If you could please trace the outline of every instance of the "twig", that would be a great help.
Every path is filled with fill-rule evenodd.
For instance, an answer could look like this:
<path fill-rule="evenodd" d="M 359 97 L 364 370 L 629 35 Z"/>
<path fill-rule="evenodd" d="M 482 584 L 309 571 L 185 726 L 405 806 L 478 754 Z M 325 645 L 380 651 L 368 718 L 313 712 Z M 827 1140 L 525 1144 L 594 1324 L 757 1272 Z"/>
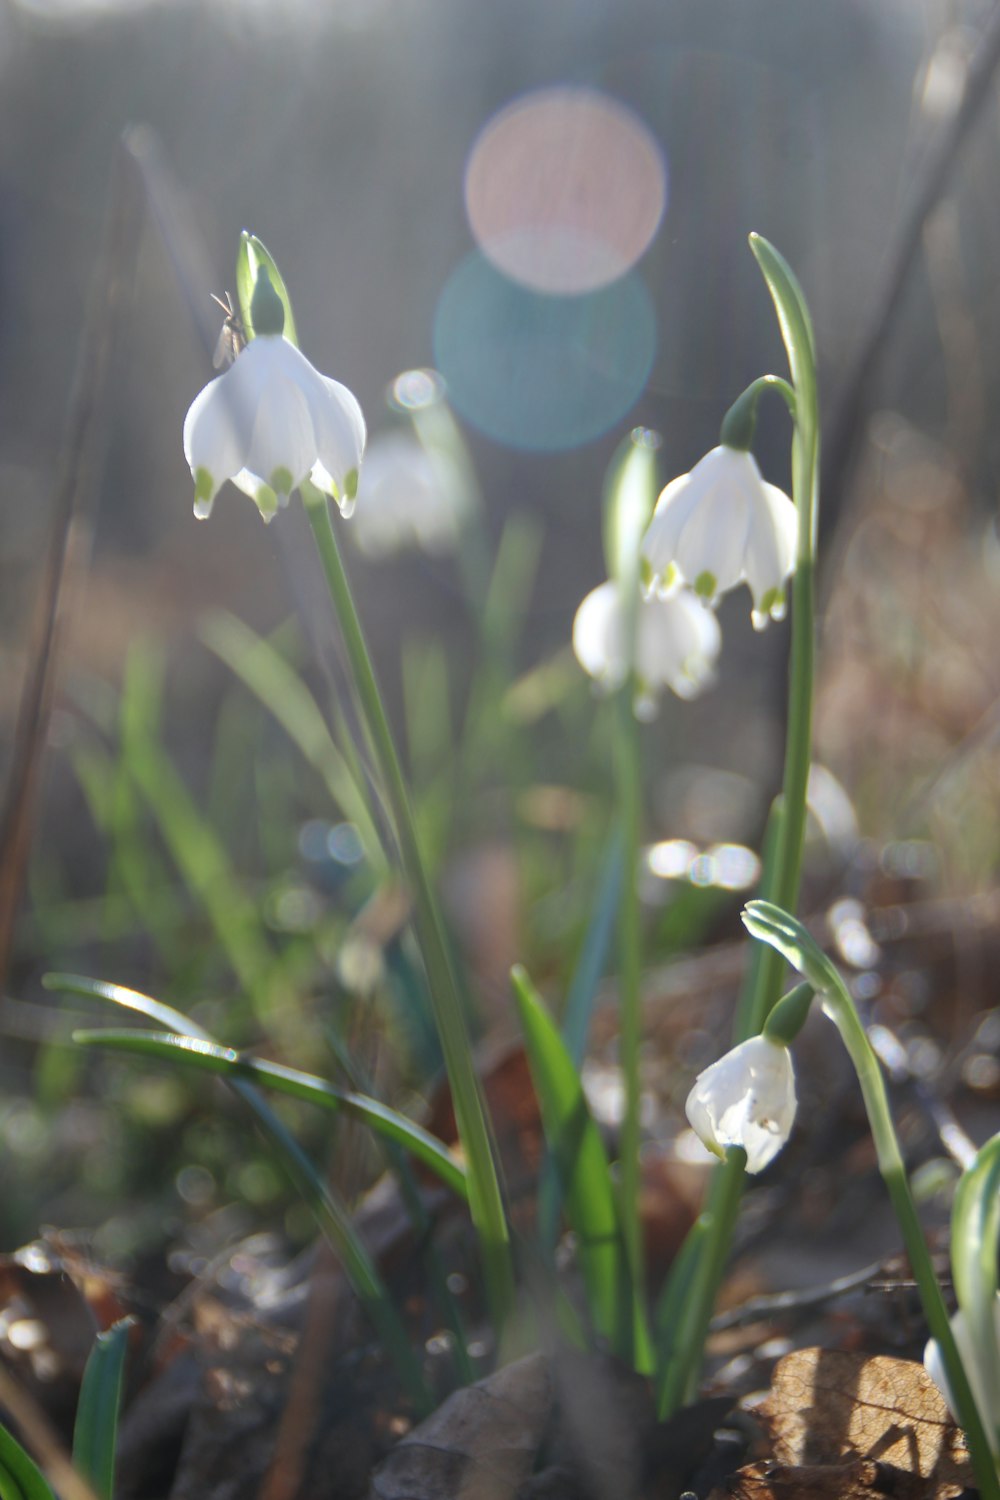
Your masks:
<path fill-rule="evenodd" d="M 121 148 L 113 165 L 106 216 L 104 243 L 79 350 L 68 423 L 54 492 L 52 528 L 32 634 L 32 649 L 17 718 L 11 766 L 0 825 L 0 993 L 6 981 L 33 830 L 43 756 L 48 731 L 62 639 L 70 608 L 73 583 L 85 570 L 90 551 L 94 508 L 107 434 L 107 392 L 112 361 L 129 296 L 141 219 L 141 196 L 127 149 Z"/>

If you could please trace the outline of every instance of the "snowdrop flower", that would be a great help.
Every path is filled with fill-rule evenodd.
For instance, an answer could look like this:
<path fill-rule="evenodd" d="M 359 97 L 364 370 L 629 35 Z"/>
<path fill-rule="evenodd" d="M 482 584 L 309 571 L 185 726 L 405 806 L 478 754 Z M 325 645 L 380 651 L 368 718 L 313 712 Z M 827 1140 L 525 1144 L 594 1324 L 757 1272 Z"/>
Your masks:
<path fill-rule="evenodd" d="M 689 583 L 706 602 L 714 605 L 720 595 L 746 580 L 753 595 L 752 621 L 757 630 L 765 627 L 770 617 L 781 619 L 785 612 L 785 581 L 794 568 L 797 542 L 797 514 L 793 503 L 784 492 L 763 480 L 752 453 L 721 444 L 708 453 L 690 473 L 674 479 L 661 493 L 642 548 L 644 569 L 663 593 L 679 580 Z"/>
<path fill-rule="evenodd" d="M 257 299 L 267 272 L 262 270 L 254 296 L 254 319 L 258 332 L 226 372 L 209 383 L 194 400 L 184 421 L 183 448 L 195 482 L 195 516 L 208 517 L 216 494 L 228 478 L 255 500 L 264 519 L 269 521 L 306 477 L 344 505 L 353 493 L 366 439 L 365 420 L 355 396 L 343 385 L 320 374 L 292 343 L 282 337 L 283 310 L 268 278 L 265 289 L 278 309 L 277 331 L 263 331 Z"/>
<path fill-rule="evenodd" d="M 353 538 L 368 555 L 382 557 L 415 545 L 431 553 L 443 553 L 454 549 L 470 510 L 469 497 L 453 462 L 441 451 L 429 452 L 414 435 L 402 430 L 381 434 L 373 439 L 367 451 L 358 486 L 356 511 L 351 530 Z"/>
<path fill-rule="evenodd" d="M 655 710 L 655 700 L 661 688 L 668 685 L 681 698 L 693 698 L 711 683 L 721 644 L 721 631 L 715 618 L 689 591 L 681 590 L 662 598 L 655 595 L 640 597 L 637 603 L 636 638 L 636 674 L 639 680 L 639 697 L 636 707 L 641 717 L 649 717 Z M 613 691 L 623 685 L 629 673 L 626 655 L 626 622 L 618 584 L 610 579 L 588 594 L 579 607 L 573 625 L 573 648 L 580 663 L 604 690 Z"/>
<path fill-rule="evenodd" d="M 727 1147 L 741 1147 L 747 1152 L 747 1172 L 758 1173 L 772 1161 L 789 1137 L 795 1117 L 796 1097 L 790 1049 L 763 1036 L 756 1036 L 738 1045 L 698 1076 L 685 1104 L 688 1121 L 705 1146 L 722 1158 Z"/>
<path fill-rule="evenodd" d="M 972 1337 L 966 1315 L 960 1308 L 951 1319 L 951 1326 L 960 1357 L 982 1421 L 995 1455 L 1000 1453 L 1000 1376 L 1000 1352 L 993 1361 L 994 1370 L 986 1369 Z M 932 1339 L 927 1343 L 924 1353 L 925 1368 L 944 1397 L 954 1417 L 959 1419 L 937 1340 Z M 991 1332 L 998 1351 L 1000 1350 L 1000 1295 L 994 1303 L 994 1326 Z"/>

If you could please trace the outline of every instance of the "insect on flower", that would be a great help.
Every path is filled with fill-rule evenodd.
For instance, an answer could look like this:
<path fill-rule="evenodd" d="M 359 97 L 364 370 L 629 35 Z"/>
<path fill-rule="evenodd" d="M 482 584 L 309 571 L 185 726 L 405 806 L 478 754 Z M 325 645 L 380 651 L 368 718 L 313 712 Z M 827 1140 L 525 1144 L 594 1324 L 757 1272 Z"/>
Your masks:
<path fill-rule="evenodd" d="M 233 306 L 229 293 L 225 292 L 224 299 L 213 293 L 211 298 L 223 312 L 225 317 L 215 348 L 212 362 L 215 369 L 221 369 L 233 363 L 238 355 L 246 346 L 245 332 L 241 317 Z"/>

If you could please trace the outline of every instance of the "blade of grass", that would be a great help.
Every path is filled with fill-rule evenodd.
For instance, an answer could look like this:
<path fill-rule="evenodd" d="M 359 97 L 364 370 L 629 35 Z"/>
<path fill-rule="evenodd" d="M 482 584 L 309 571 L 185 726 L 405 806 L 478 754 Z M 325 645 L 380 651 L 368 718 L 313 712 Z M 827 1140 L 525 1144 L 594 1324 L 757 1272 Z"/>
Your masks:
<path fill-rule="evenodd" d="M 248 993 L 258 1018 L 285 1031 L 288 1018 L 279 1011 L 269 978 L 274 956 L 256 909 L 239 886 L 222 845 L 201 814 L 166 752 L 157 744 L 156 727 L 162 666 L 150 649 L 133 647 L 127 661 L 121 713 L 123 756 L 129 772 L 153 816 L 165 844 L 188 889 L 201 904 L 236 977 Z"/>
<path fill-rule="evenodd" d="M 350 762 L 335 742 L 317 702 L 298 674 L 272 645 L 231 614 L 218 611 L 202 624 L 200 632 L 203 641 L 266 707 L 322 780 L 336 808 L 355 826 L 369 862 L 381 873 L 386 869 L 386 858 L 370 809 L 366 788 L 359 783 Z"/>
<path fill-rule="evenodd" d="M 587 1289 L 588 1303 L 596 1332 L 609 1340 L 618 1355 L 634 1361 L 637 1370 L 650 1371 L 650 1348 L 643 1313 L 635 1298 L 623 1242 L 616 1195 L 603 1143 L 586 1101 L 579 1074 L 558 1031 L 525 971 L 517 966 L 512 973 L 514 991 L 546 1138 L 560 1178 L 569 1221 L 579 1239 L 581 1268 Z"/>
<path fill-rule="evenodd" d="M 345 1206 L 335 1196 L 321 1174 L 252 1084 L 233 1078 L 228 1085 L 249 1110 L 293 1185 L 302 1195 L 341 1262 L 350 1283 L 386 1347 L 409 1394 L 420 1412 L 429 1411 L 433 1403 L 420 1367 L 380 1275 Z M 109 1001 L 145 1015 L 168 1030 L 215 1046 L 214 1040 L 202 1027 L 179 1011 L 140 992 L 110 983 L 70 974 L 54 973 L 43 976 L 43 985 L 50 990 Z"/>
<path fill-rule="evenodd" d="M 374 1098 L 344 1090 L 310 1074 L 245 1054 L 198 1038 L 133 1030 L 100 1029 L 74 1031 L 73 1040 L 82 1045 L 103 1047 L 153 1057 L 215 1073 L 229 1080 L 245 1079 L 329 1110 L 355 1117 L 376 1132 L 400 1146 L 435 1173 L 439 1180 L 463 1201 L 467 1201 L 466 1172 L 436 1137 Z"/>
<path fill-rule="evenodd" d="M 5 1427 L 0 1424 L 0 1500 L 55 1500 L 54 1492 L 32 1459 Z"/>
<path fill-rule="evenodd" d="M 608 845 L 593 905 L 588 918 L 586 933 L 571 980 L 561 1031 L 569 1055 L 577 1070 L 582 1066 L 595 996 L 606 966 L 614 935 L 622 874 L 623 842 L 620 829 L 615 829 Z M 550 1157 L 542 1172 L 538 1195 L 538 1233 L 542 1246 L 552 1250 L 556 1239 L 559 1207 L 559 1180 Z"/>
<path fill-rule="evenodd" d="M 88 1481 L 100 1500 L 113 1500 L 114 1492 L 118 1424 L 129 1335 L 134 1319 L 125 1317 L 105 1332 L 98 1334 L 84 1370 L 75 1420 L 72 1455 L 74 1464 Z"/>

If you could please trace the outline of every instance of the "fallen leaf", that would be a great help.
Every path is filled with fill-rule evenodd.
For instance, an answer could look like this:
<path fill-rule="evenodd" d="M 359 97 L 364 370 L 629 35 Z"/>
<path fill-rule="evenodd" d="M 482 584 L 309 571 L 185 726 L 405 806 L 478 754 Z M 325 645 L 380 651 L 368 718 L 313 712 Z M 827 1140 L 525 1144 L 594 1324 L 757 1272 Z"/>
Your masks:
<path fill-rule="evenodd" d="M 377 1469 L 372 1479 L 371 1500 L 510 1500 L 531 1471 L 552 1405 L 552 1380 L 545 1357 L 536 1354 L 511 1364 L 489 1377 L 454 1393 L 437 1411 L 397 1445 Z"/>
<path fill-rule="evenodd" d="M 894 1358 L 815 1348 L 793 1352 L 779 1361 L 773 1373 L 771 1391 L 757 1413 L 771 1437 L 775 1464 L 787 1467 L 837 1465 L 860 1457 L 922 1481 L 919 1493 L 929 1500 L 949 1500 L 974 1481 L 962 1433 L 950 1416 L 946 1404 L 922 1365 Z"/>
<path fill-rule="evenodd" d="M 723 1487 L 712 1491 L 708 1500 L 870 1500 L 877 1496 L 885 1497 L 880 1464 L 863 1458 L 852 1463 L 839 1465 L 785 1466 L 766 1461 L 744 1466 Z"/>

